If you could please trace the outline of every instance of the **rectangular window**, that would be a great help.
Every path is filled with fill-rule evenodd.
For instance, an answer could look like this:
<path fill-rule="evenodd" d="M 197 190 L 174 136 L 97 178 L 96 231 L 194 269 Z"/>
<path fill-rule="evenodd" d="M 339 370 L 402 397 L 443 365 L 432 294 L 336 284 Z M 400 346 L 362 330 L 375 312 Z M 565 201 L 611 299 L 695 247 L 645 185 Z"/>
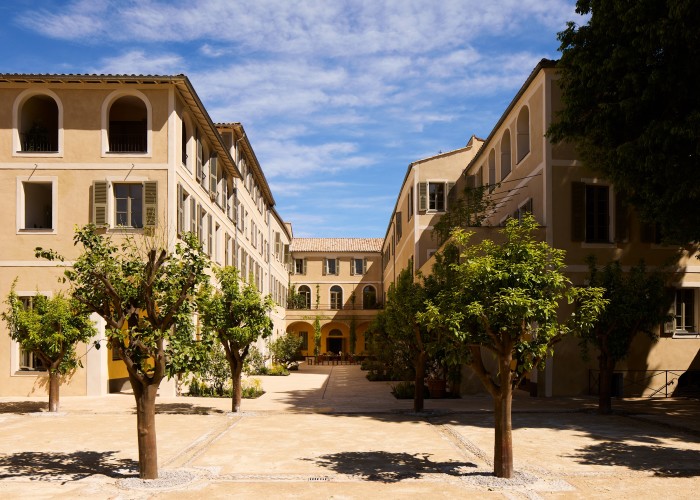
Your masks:
<path fill-rule="evenodd" d="M 305 275 L 306 273 L 306 266 L 305 259 L 301 258 L 299 259 L 294 259 L 294 274 L 299 275 Z"/>
<path fill-rule="evenodd" d="M 428 210 L 433 211 L 438 211 L 440 212 L 445 211 L 445 183 L 439 183 L 430 182 L 428 185 L 428 202 L 429 200 Z"/>
<path fill-rule="evenodd" d="M 326 259 L 326 264 L 325 268 L 326 274 L 331 275 L 337 275 L 338 273 L 338 264 L 337 259 Z"/>
<path fill-rule="evenodd" d="M 401 212 L 396 212 L 395 215 L 395 225 L 397 240 L 400 241 L 402 237 L 402 216 Z"/>
<path fill-rule="evenodd" d="M 189 202 L 188 200 L 189 196 L 182 186 L 178 184 L 178 217 L 177 221 L 178 225 L 178 234 L 180 235 L 186 231 L 187 231 L 186 220 L 185 216 L 188 209 Z"/>
<path fill-rule="evenodd" d="M 611 230 L 610 186 L 595 184 L 587 184 L 583 182 L 572 182 L 571 187 L 571 217 L 571 240 L 575 242 L 602 243 L 610 243 Z"/>
<path fill-rule="evenodd" d="M 586 241 L 596 243 L 608 243 L 610 240 L 610 220 L 609 197 L 609 187 L 600 185 L 591 184 L 586 186 L 586 210 L 585 214 L 586 220 Z"/>
<path fill-rule="evenodd" d="M 29 180 L 18 179 L 17 190 L 18 199 L 17 214 L 17 231 L 52 231 L 56 229 L 56 209 L 55 205 L 56 201 L 56 186 L 55 179 L 43 178 L 48 180 L 39 180 L 34 176 L 31 181 Z"/>
<path fill-rule="evenodd" d="M 143 184 L 113 183 L 113 191 L 115 211 L 115 226 L 135 228 L 143 228 Z"/>
<path fill-rule="evenodd" d="M 665 331 L 676 335 L 695 334 L 699 331 L 695 323 L 696 315 L 696 289 L 692 288 L 682 288 L 676 290 L 673 304 L 670 312 L 673 316 L 672 321 L 666 324 Z"/>
<path fill-rule="evenodd" d="M 355 275 L 361 275 L 365 274 L 365 259 L 363 258 L 353 258 L 351 263 L 352 269 L 352 274 Z"/>
<path fill-rule="evenodd" d="M 411 186 L 407 199 L 407 220 L 410 221 L 412 217 L 414 209 L 414 190 L 413 186 Z"/>

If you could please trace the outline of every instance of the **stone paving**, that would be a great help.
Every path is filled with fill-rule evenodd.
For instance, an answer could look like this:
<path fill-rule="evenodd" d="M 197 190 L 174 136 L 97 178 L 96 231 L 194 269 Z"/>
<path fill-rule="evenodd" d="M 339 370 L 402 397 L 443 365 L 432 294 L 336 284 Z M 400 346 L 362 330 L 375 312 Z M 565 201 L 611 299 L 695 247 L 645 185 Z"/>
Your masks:
<path fill-rule="evenodd" d="M 137 455 L 134 404 L 130 394 L 114 394 L 100 398 L 64 397 L 59 414 L 46 413 L 46 398 L 0 398 L 0 495 L 4 497 L 54 498 L 84 496 L 110 498 L 418 498 L 696 498 L 700 484 L 700 401 L 679 399 L 614 401 L 615 415 L 603 417 L 594 413 L 595 400 L 588 398 L 533 398 L 518 392 L 513 407 L 515 478 L 506 481 L 492 476 L 493 422 L 491 397 L 480 395 L 448 400 L 426 400 L 426 412 L 413 414 L 411 401 L 393 399 L 387 382 L 368 382 L 357 366 L 304 366 L 288 377 L 261 377 L 266 394 L 255 400 L 244 400 L 240 414 L 230 414 L 230 400 L 209 398 L 158 398 L 157 433 L 161 479 L 143 482 L 137 478 Z"/>

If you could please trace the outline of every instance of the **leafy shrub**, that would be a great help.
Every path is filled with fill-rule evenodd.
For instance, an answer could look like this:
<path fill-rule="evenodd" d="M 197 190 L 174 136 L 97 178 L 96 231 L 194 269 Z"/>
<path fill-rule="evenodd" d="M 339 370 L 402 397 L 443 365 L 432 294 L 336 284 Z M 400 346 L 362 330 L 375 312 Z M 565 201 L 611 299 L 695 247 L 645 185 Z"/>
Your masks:
<path fill-rule="evenodd" d="M 267 374 L 267 368 L 265 365 L 265 358 L 258 348 L 254 346 L 252 346 L 249 351 L 244 364 L 243 370 L 246 374 L 251 375 L 263 375 Z"/>
<path fill-rule="evenodd" d="M 402 381 L 395 385 L 392 385 L 392 389 L 391 393 L 395 396 L 396 399 L 414 399 L 415 383 L 411 381 Z M 424 385 L 423 388 L 423 395 L 424 399 L 430 399 L 430 393 L 428 387 Z"/>
<path fill-rule="evenodd" d="M 256 378 L 250 378 L 242 380 L 242 399 L 254 399 L 259 397 L 264 394 L 264 390 L 262 388 L 262 384 L 260 379 Z"/>
<path fill-rule="evenodd" d="M 415 383 L 408 381 L 402 381 L 392 386 L 391 392 L 396 399 L 413 399 L 415 390 Z"/>
<path fill-rule="evenodd" d="M 281 365 L 288 369 L 297 361 L 300 348 L 302 344 L 302 338 L 294 333 L 287 333 L 284 335 L 279 337 L 275 340 L 269 343 L 269 347 L 272 357 L 273 362 Z"/>
<path fill-rule="evenodd" d="M 265 374 L 272 376 L 288 376 L 290 373 L 288 369 L 284 366 L 275 364 L 271 367 L 267 369 L 267 373 Z"/>

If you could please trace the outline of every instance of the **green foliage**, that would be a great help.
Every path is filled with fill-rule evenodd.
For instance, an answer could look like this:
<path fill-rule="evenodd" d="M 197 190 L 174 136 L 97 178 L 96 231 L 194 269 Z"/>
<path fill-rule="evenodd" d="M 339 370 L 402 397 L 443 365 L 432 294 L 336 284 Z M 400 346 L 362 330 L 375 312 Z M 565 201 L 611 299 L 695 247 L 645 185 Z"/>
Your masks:
<path fill-rule="evenodd" d="M 243 370 L 247 375 L 263 375 L 267 374 L 267 368 L 265 364 L 265 358 L 259 349 L 252 345 L 249 350 L 248 355 L 245 360 Z"/>
<path fill-rule="evenodd" d="M 321 330 L 320 317 L 316 316 L 314 320 L 313 326 L 314 330 L 314 355 L 317 356 L 321 353 Z"/>
<path fill-rule="evenodd" d="M 273 364 L 267 371 L 266 375 L 273 376 L 288 376 L 290 373 L 288 368 L 282 365 L 278 364 Z"/>
<path fill-rule="evenodd" d="M 459 197 L 454 202 L 450 204 L 449 210 L 441 216 L 440 220 L 434 225 L 433 229 L 434 233 L 437 237 L 438 243 L 442 244 L 448 240 L 453 230 L 457 228 L 466 229 L 470 227 L 477 227 L 481 225 L 485 216 L 494 205 L 494 203 L 488 195 L 495 186 L 486 186 L 470 187 L 466 186 Z"/>
<path fill-rule="evenodd" d="M 159 384 L 163 376 L 189 371 L 204 355 L 191 336 L 192 329 L 191 318 L 195 308 L 193 291 L 208 279 L 205 270 L 209 263 L 195 237 L 188 232 L 172 253 L 160 247 L 154 238 L 134 236 L 125 238 L 119 245 L 108 235 L 98 234 L 93 224 L 76 229 L 74 244 L 83 246 L 83 250 L 71 269 L 65 270 L 65 277 L 71 285 L 71 295 L 87 310 L 98 314 L 106 321 L 106 334 L 113 349 L 117 351 L 125 363 L 131 377 L 143 384 Z M 35 255 L 52 260 L 64 260 L 55 251 L 36 248 Z"/>
<path fill-rule="evenodd" d="M 261 380 L 257 378 L 248 378 L 243 380 L 242 385 L 242 397 L 245 399 L 255 399 L 259 397 L 264 394 Z"/>
<path fill-rule="evenodd" d="M 499 244 L 487 239 L 473 246 L 469 241 L 471 234 L 459 229 L 453 233 L 454 240 L 461 250 L 461 260 L 449 265 L 454 276 L 447 286 L 428 301 L 427 311 L 418 314 L 419 320 L 433 331 L 439 330 L 468 347 L 484 347 L 512 367 L 507 382 L 515 389 L 525 374 L 540 365 L 551 350 L 553 344 L 566 334 L 589 331 L 608 302 L 602 298 L 603 290 L 596 288 L 574 288 L 564 274 L 564 252 L 534 239 L 537 221 L 529 214 L 520 221 L 510 220 L 502 231 L 506 243 Z M 563 301 L 576 302 L 579 306 L 569 319 L 563 323 L 558 320 L 558 310 Z M 468 360 L 480 375 L 485 375 L 480 354 L 472 349 Z M 489 391 L 495 394 L 500 388 L 487 377 L 480 377 Z"/>
<path fill-rule="evenodd" d="M 272 321 L 269 316 L 274 304 L 270 296 L 261 297 L 251 279 L 245 285 L 240 281 L 238 271 L 235 267 L 214 268 L 214 273 L 218 283 L 217 290 L 208 284 L 202 286 L 197 302 L 199 307 L 200 319 L 204 333 L 217 339 L 223 348 L 227 360 L 229 364 L 232 383 L 232 409 L 237 412 L 241 397 L 240 384 L 242 370 L 249 351 L 253 344 L 259 340 L 269 337 L 272 333 Z"/>
<path fill-rule="evenodd" d="M 602 288 L 608 305 L 595 323 L 593 328 L 585 332 L 581 337 L 581 346 L 585 351 L 590 345 L 601 351 L 615 363 L 623 359 L 627 356 L 633 338 L 639 333 L 643 333 L 653 340 L 658 338 L 659 325 L 668 320 L 671 299 L 665 287 L 668 275 L 662 271 L 649 272 L 643 262 L 633 267 L 627 272 L 623 272 L 619 261 L 613 261 L 600 268 L 596 266 L 595 260 L 590 258 L 589 286 Z"/>
<path fill-rule="evenodd" d="M 5 302 L 8 306 L 8 310 L 0 314 L 3 320 L 8 324 L 10 337 L 21 345 L 23 349 L 32 352 L 40 358 L 49 371 L 64 375 L 80 365 L 75 346 L 80 342 L 87 343 L 96 333 L 95 327 L 89 317 L 89 313 L 84 310 L 77 301 L 67 298 L 61 292 L 50 298 L 39 293 L 32 297 L 32 306 L 27 309 L 15 292 L 16 280 Z"/>
<path fill-rule="evenodd" d="M 196 380 L 201 386 L 210 388 L 210 394 L 207 395 L 222 397 L 227 394 L 230 395 L 231 389 L 231 379 L 230 368 L 223 349 L 220 345 L 214 345 L 207 351 L 205 359 L 196 375 Z"/>
<path fill-rule="evenodd" d="M 296 289 L 296 285 L 290 283 L 288 288 L 287 309 L 291 309 L 298 310 L 306 309 L 306 299 L 305 295 L 298 293 Z"/>
<path fill-rule="evenodd" d="M 396 399 L 413 399 L 415 391 L 415 383 L 410 381 L 402 381 L 392 386 L 391 392 Z"/>
<path fill-rule="evenodd" d="M 581 27 L 571 23 L 559 34 L 561 58 L 557 65 L 561 78 L 563 109 L 547 133 L 554 142 L 565 140 L 573 142 L 585 164 L 612 181 L 646 220 L 656 222 L 669 241 L 700 241 L 700 193 L 695 187 L 700 184 L 700 97 L 697 90 L 700 86 L 700 39 L 697 35 L 700 13 L 696 2 L 685 0 L 578 0 L 576 12 L 589 16 L 587 23 Z"/>
<path fill-rule="evenodd" d="M 277 363 L 288 369 L 294 364 L 298 358 L 303 339 L 294 333 L 287 333 L 279 337 L 269 344 L 269 348 L 273 362 Z"/>

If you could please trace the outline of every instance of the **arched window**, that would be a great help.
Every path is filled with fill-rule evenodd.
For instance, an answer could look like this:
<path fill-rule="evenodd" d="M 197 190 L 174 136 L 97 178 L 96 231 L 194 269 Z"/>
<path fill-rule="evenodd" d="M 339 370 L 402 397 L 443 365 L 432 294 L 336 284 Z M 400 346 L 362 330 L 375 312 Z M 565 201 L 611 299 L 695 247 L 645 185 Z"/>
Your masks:
<path fill-rule="evenodd" d="M 495 149 L 492 148 L 489 154 L 488 159 L 488 176 L 489 192 L 493 192 L 495 188 L 497 183 L 496 172 L 496 166 Z"/>
<path fill-rule="evenodd" d="M 342 333 L 341 330 L 337 329 L 333 329 L 329 331 L 328 336 L 333 337 L 342 337 Z"/>
<path fill-rule="evenodd" d="M 500 147 L 501 155 L 501 181 L 505 179 L 510 173 L 512 168 L 511 159 L 511 139 L 510 132 L 507 128 L 501 140 L 501 149 Z"/>
<path fill-rule="evenodd" d="M 311 309 L 311 291 L 308 285 L 300 285 L 298 291 L 299 296 L 301 297 L 299 307 L 303 309 Z"/>
<path fill-rule="evenodd" d="M 376 309 L 377 305 L 377 299 L 376 290 L 372 285 L 366 285 L 363 290 L 363 309 Z"/>
<path fill-rule="evenodd" d="M 55 153 L 59 151 L 59 107 L 56 101 L 51 96 L 44 94 L 36 94 L 25 100 L 20 106 L 18 127 L 20 142 L 18 151 L 29 152 Z"/>
<path fill-rule="evenodd" d="M 119 97 L 109 106 L 108 121 L 108 151 L 119 153 L 144 153 L 148 151 L 148 110 L 144 101 L 138 97 L 131 95 Z"/>
<path fill-rule="evenodd" d="M 333 285 L 330 290 L 330 309 L 342 309 L 343 305 L 343 292 L 341 287 L 337 285 Z"/>
<path fill-rule="evenodd" d="M 516 147 L 517 149 L 517 162 L 519 163 L 530 151 L 530 134 L 529 111 L 528 107 L 524 106 L 519 113 L 516 125 L 517 141 Z"/>

